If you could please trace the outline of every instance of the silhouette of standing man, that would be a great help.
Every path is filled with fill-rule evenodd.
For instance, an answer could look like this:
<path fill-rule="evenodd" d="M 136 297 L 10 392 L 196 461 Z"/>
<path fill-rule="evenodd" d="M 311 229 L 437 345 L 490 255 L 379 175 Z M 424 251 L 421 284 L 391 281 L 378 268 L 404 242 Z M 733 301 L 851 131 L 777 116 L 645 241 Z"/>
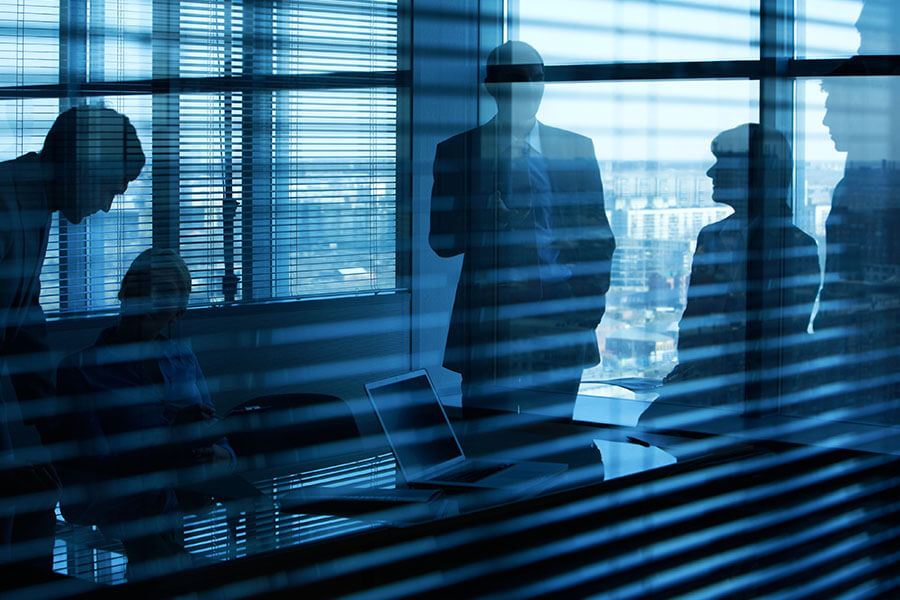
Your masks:
<path fill-rule="evenodd" d="M 73 225 L 101 210 L 108 212 L 115 196 L 124 193 L 129 182 L 137 178 L 146 160 L 134 128 L 126 117 L 106 108 L 81 106 L 62 113 L 48 132 L 42 150 L 0 164 L 0 362 L 0 374 L 7 372 L 25 422 L 36 426 L 43 440 L 52 435 L 54 420 L 41 401 L 54 401 L 54 367 L 46 341 L 45 318 L 40 303 L 40 275 L 47 248 L 52 214 L 58 210 Z M 18 575 L 49 573 L 52 567 L 55 492 L 58 485 L 52 466 L 31 465 L 14 455 L 5 414 L 11 399 L 0 396 L 0 555 L 0 565 L 14 569 Z M 23 498 L 24 494 L 43 493 L 45 503 Z"/>
<path fill-rule="evenodd" d="M 836 384 L 840 387 L 834 395 L 820 397 L 800 410 L 816 413 L 855 405 L 858 419 L 895 424 L 900 423 L 900 376 L 897 366 L 900 355 L 900 236 L 896 233 L 900 224 L 900 119 L 897 108 L 900 97 L 900 82 L 897 77 L 834 77 L 822 84 L 827 95 L 825 123 L 838 151 L 847 153 L 844 176 L 834 190 L 831 209 L 826 221 L 826 257 L 825 278 L 814 328 L 821 339 L 819 352 L 826 357 L 840 357 L 840 367 L 823 370 L 817 385 Z M 895 0 L 866 0 L 856 24 L 861 40 L 860 55 L 900 55 L 900 4 Z"/>
<path fill-rule="evenodd" d="M 604 209 L 602 182 L 590 138 L 545 125 L 535 119 L 544 92 L 543 60 L 533 47 L 513 40 L 494 49 L 488 57 L 485 84 L 497 106 L 497 115 L 486 124 L 453 137 L 437 145 L 432 196 L 430 244 L 439 257 L 464 256 L 443 364 L 463 375 L 463 409 L 468 417 L 486 411 L 517 411 L 571 418 L 582 370 L 600 362 L 595 330 L 603 315 L 615 242 Z"/>

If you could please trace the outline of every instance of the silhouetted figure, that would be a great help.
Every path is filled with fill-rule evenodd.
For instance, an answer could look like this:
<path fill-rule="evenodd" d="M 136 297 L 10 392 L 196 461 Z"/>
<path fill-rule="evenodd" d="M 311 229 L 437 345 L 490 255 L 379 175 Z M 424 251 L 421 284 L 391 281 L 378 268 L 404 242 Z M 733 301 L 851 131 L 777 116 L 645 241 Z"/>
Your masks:
<path fill-rule="evenodd" d="M 900 112 L 900 82 L 897 77 L 852 77 L 826 79 L 822 86 L 827 95 L 825 123 L 838 151 L 847 153 L 844 177 L 834 189 L 831 210 L 826 221 L 826 265 L 820 307 L 815 323 L 820 354 L 829 364 L 818 372 L 814 383 L 821 385 L 814 400 L 798 405 L 797 410 L 816 414 L 836 408 L 853 408 L 848 418 L 896 424 L 900 421 L 900 369 L 900 264 Z M 856 25 L 861 35 L 860 54 L 900 54 L 900 4 L 894 0 L 867 0 Z"/>
<path fill-rule="evenodd" d="M 755 319 L 768 338 L 764 340 L 765 352 L 776 352 L 780 345 L 782 367 L 797 361 L 803 351 L 800 342 L 806 336 L 820 281 L 816 241 L 793 224 L 790 195 L 792 172 L 791 146 L 780 132 L 762 129 L 758 124 L 746 124 L 720 134 L 711 144 L 716 161 L 707 173 L 713 183 L 713 201 L 733 207 L 734 214 L 701 230 L 693 260 L 687 302 L 679 327 L 678 350 L 679 363 L 665 379 L 661 397 L 642 417 L 643 424 L 652 424 L 654 419 L 673 413 L 671 405 L 720 406 L 731 404 L 743 409 L 746 371 L 757 367 L 748 363 L 748 327 Z M 752 249 L 755 240 L 762 241 L 758 249 Z"/>
<path fill-rule="evenodd" d="M 485 85 L 497 104 L 497 115 L 486 124 L 453 137 L 438 145 L 434 165 L 430 242 L 438 256 L 464 255 L 443 365 L 463 375 L 463 410 L 472 415 L 474 409 L 517 410 L 571 417 L 582 370 L 600 362 L 595 330 L 603 315 L 615 242 L 605 214 L 601 178 L 590 138 L 544 125 L 535 119 L 543 94 L 543 62 L 538 52 L 523 42 L 509 42 L 493 50 L 488 58 Z"/>
<path fill-rule="evenodd" d="M 71 406 L 65 439 L 80 449 L 70 460 L 57 462 L 64 487 L 61 505 L 65 519 L 78 523 L 99 525 L 113 536 L 122 540 L 129 560 L 129 575 L 141 569 L 154 569 L 151 561 L 184 554 L 176 517 L 178 511 L 197 507 L 198 498 L 187 499 L 174 491 L 179 469 L 210 463 L 231 467 L 235 457 L 226 439 L 217 432 L 214 406 L 196 356 L 184 341 L 168 337 L 171 326 L 185 314 L 191 289 L 190 273 L 181 257 L 172 250 L 151 249 L 139 254 L 124 277 L 119 295 L 122 310 L 118 324 L 103 331 L 92 346 L 66 358 L 59 367 L 59 393 Z M 124 493 L 122 482 L 131 481 L 140 476 L 144 488 Z M 166 526 L 154 532 L 154 516 Z M 161 476 L 167 485 L 151 478 Z"/>
<path fill-rule="evenodd" d="M 25 422 L 36 426 L 44 438 L 55 421 L 46 404 L 54 398 L 53 362 L 46 341 L 45 318 L 39 302 L 40 286 L 39 278 L 47 247 L 52 214 L 58 210 L 70 223 L 77 223 L 100 210 L 108 211 L 115 196 L 124 192 L 129 182 L 136 179 L 146 161 L 134 128 L 127 118 L 109 109 L 85 106 L 66 111 L 58 117 L 48 134 L 40 153 L 29 153 L 0 165 L 0 362 L 0 375 L 6 368 Z M 56 477 L 49 465 L 23 464 L 24 458 L 13 451 L 6 419 L 7 408 L 13 399 L 1 397 L 0 404 L 0 501 L 0 563 L 16 562 L 13 570 L 49 571 L 52 567 L 52 554 Z M 45 500 L 18 500 L 24 493 L 45 491 Z M 29 539 L 37 544 L 27 547 L 20 544 Z"/>

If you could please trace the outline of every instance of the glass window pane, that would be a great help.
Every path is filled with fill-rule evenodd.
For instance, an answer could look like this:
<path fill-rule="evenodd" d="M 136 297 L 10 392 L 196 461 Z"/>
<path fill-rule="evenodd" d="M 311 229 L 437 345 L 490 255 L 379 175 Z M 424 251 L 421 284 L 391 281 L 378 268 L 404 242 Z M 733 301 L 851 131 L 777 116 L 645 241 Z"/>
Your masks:
<path fill-rule="evenodd" d="M 152 0 L 103 0 L 105 12 L 102 18 L 92 17 L 90 68 L 91 80 L 118 81 L 132 79 L 148 79 L 152 77 L 152 23 L 153 13 Z M 102 52 L 102 60 L 96 55 Z"/>
<path fill-rule="evenodd" d="M 59 78 L 59 2 L 55 0 L 30 0 L 26 2 L 19 0 L 0 0 L 0 86 L 14 86 L 58 83 Z"/>
<path fill-rule="evenodd" d="M 396 212 L 397 92 L 393 89 L 374 88 L 367 90 L 287 91 L 276 93 L 275 106 L 272 187 L 272 296 L 278 298 L 386 290 L 394 288 L 396 268 Z"/>
<path fill-rule="evenodd" d="M 565 0 L 554 2 L 543 0 L 519 0 L 510 4 L 510 15 L 513 28 L 511 37 L 529 42 L 543 55 L 546 64 L 590 63 L 595 62 L 694 61 L 732 59 L 753 59 L 758 57 L 758 0 L 705 0 L 690 2 L 666 2 L 655 0 L 622 1 L 618 0 Z"/>
<path fill-rule="evenodd" d="M 900 4 L 894 0 L 796 0 L 796 20 L 797 56 L 801 58 L 818 58 L 850 56 L 856 54 L 867 55 L 900 54 Z"/>

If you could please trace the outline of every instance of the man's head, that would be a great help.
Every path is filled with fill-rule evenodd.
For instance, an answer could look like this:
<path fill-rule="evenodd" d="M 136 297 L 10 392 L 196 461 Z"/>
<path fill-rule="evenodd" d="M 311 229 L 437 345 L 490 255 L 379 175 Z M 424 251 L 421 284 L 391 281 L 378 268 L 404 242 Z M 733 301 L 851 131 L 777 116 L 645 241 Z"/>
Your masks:
<path fill-rule="evenodd" d="M 146 160 L 134 127 L 128 118 L 110 109 L 96 106 L 79 106 L 66 111 L 59 116 L 46 136 L 40 158 L 51 167 L 52 177 L 50 188 L 54 208 L 60 210 L 70 222 L 76 223 L 101 210 L 108 212 L 115 196 L 124 193 L 129 183 L 137 178 Z"/>
<path fill-rule="evenodd" d="M 738 214 L 744 215 L 748 213 L 751 200 L 772 202 L 772 209 L 779 210 L 787 208 L 788 194 L 791 186 L 792 172 L 792 151 L 787 139 L 779 131 L 763 128 L 757 123 L 742 125 L 722 133 L 715 138 L 710 147 L 717 161 L 707 172 L 713 183 L 713 201 L 733 207 Z"/>
<path fill-rule="evenodd" d="M 886 159 L 893 161 L 900 160 L 900 120 L 897 116 L 896 104 L 900 96 L 900 83 L 896 77 L 838 77 L 826 78 L 821 85 L 827 95 L 825 116 L 823 120 L 838 151 L 848 153 L 848 160 L 878 162 Z M 866 0 L 856 24 L 861 40 L 859 54 L 875 55 L 900 53 L 900 3 L 896 0 Z"/>
<path fill-rule="evenodd" d="M 535 116 L 540 106 L 544 89 L 544 65 L 540 54 L 529 44 L 518 41 L 509 41 L 491 51 L 487 59 L 485 85 L 488 91 L 497 103 L 499 119 L 514 124 L 528 124 Z"/>
<path fill-rule="evenodd" d="M 900 79 L 893 77 L 874 77 L 842 77 L 826 78 L 822 84 L 822 89 L 827 95 L 823 123 L 827 128 L 837 151 L 848 153 L 848 160 L 865 161 L 900 160 L 900 121 L 896 108 L 900 95 Z"/>
<path fill-rule="evenodd" d="M 191 275 L 185 263 L 175 250 L 150 248 L 141 253 L 134 261 L 123 278 L 118 297 L 121 303 L 121 315 L 126 318 L 136 318 L 142 321 L 151 337 L 159 334 L 172 322 L 183 316 L 186 310 L 191 290 Z"/>
<path fill-rule="evenodd" d="M 871 55 L 879 55 L 900 54 L 900 3 L 896 0 L 866 0 L 855 26 L 860 34 L 861 43 L 858 54 Z"/>

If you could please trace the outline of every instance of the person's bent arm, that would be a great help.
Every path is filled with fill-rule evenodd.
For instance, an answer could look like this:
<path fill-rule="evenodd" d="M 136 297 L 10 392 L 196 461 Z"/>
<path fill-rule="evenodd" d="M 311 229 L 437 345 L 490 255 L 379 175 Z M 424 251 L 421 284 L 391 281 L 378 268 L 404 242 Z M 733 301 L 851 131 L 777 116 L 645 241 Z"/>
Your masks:
<path fill-rule="evenodd" d="M 580 179 L 578 206 L 580 217 L 577 221 L 578 264 L 575 265 L 572 287 L 576 297 L 589 300 L 596 309 L 588 308 L 578 311 L 578 319 L 584 326 L 596 326 L 601 320 L 605 307 L 605 296 L 610 287 L 612 259 L 616 244 L 605 210 L 603 185 L 592 142 L 587 139 L 584 147 L 578 155 Z"/>
<path fill-rule="evenodd" d="M 442 257 L 450 257 L 463 253 L 465 249 L 466 223 L 464 199 L 459 187 L 464 177 L 458 168 L 460 158 L 448 156 L 445 142 L 437 146 L 433 170 L 434 177 L 431 200 L 429 243 L 436 254 Z"/>

